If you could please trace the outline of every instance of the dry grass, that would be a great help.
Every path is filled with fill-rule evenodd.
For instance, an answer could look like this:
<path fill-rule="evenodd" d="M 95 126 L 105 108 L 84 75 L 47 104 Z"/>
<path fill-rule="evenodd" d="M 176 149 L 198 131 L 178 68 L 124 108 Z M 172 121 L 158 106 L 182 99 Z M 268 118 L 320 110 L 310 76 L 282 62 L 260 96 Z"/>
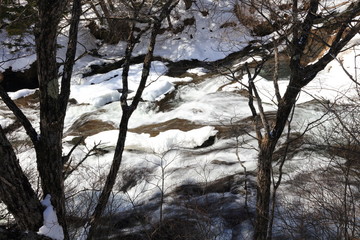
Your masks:
<path fill-rule="evenodd" d="M 18 107 L 23 108 L 30 108 L 34 109 L 38 108 L 39 100 L 39 92 L 37 89 L 33 94 L 23 97 L 19 98 L 15 100 L 14 101 Z"/>

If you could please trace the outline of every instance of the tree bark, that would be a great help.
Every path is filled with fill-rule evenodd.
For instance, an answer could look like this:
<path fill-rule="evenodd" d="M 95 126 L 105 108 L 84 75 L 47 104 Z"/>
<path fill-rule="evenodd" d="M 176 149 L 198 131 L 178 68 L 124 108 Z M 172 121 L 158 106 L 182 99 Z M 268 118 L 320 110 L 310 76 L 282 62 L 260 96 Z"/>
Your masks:
<path fill-rule="evenodd" d="M 73 2 L 69 41 L 61 84 L 61 94 L 59 87 L 59 81 L 58 64 L 56 60 L 58 27 L 68 1 L 58 0 L 51 1 L 45 0 L 38 1 L 39 18 L 35 32 L 36 48 L 38 64 L 38 74 L 40 94 L 40 135 L 35 145 L 37 160 L 37 166 L 41 180 L 41 184 L 43 192 L 43 197 L 50 193 L 52 203 L 56 211 L 59 223 L 63 229 L 65 239 L 69 239 L 65 215 L 65 204 L 62 151 L 62 144 L 64 120 L 70 91 L 70 80 L 75 56 L 78 24 L 81 11 L 81 1 L 77 0 Z"/>
<path fill-rule="evenodd" d="M 70 25 L 69 40 L 61 83 L 61 92 L 59 92 L 58 71 L 58 64 L 56 60 L 58 27 L 68 1 L 56 0 L 51 1 L 41 0 L 38 3 L 38 21 L 35 28 L 35 36 L 40 97 L 40 134 L 39 136 L 29 120 L 10 98 L 2 87 L 0 87 L 0 95 L 2 99 L 23 126 L 34 145 L 36 153 L 37 163 L 43 195 L 50 194 L 60 224 L 63 228 L 65 240 L 69 238 L 66 225 L 65 214 L 65 205 L 62 150 L 63 124 L 70 91 L 70 80 L 75 57 L 77 38 L 78 25 L 81 12 L 81 0 L 74 0 Z M 21 168 L 11 145 L 0 126 L 0 164 L 4 167 L 0 168 L 0 198 L 6 205 L 8 209 L 13 215 L 21 230 L 37 232 L 43 224 L 43 208 Z"/>
<path fill-rule="evenodd" d="M 259 149 L 258 162 L 257 185 L 256 220 L 255 222 L 254 239 L 259 240 L 271 239 L 271 236 L 267 236 L 268 231 L 269 225 L 269 211 L 270 201 L 272 157 L 274 151 L 277 143 L 287 123 L 288 119 L 295 104 L 298 95 L 303 87 L 304 87 L 315 78 L 319 71 L 323 70 L 329 62 L 333 60 L 345 46 L 360 30 L 360 23 L 356 22 L 352 25 L 350 24 L 360 12 L 360 0 L 355 3 L 346 10 L 346 19 L 339 27 L 334 40 L 327 53 L 316 62 L 305 66 L 301 66 L 301 59 L 304 54 L 305 47 L 309 42 L 309 37 L 315 37 L 310 34 L 315 19 L 319 4 L 319 0 L 311 0 L 308 12 L 303 22 L 299 23 L 298 18 L 297 0 L 293 0 L 293 12 L 294 24 L 291 45 L 291 54 L 290 67 L 291 71 L 289 84 L 283 96 L 279 99 L 279 95 L 277 95 L 278 103 L 278 108 L 275 122 L 273 127 L 268 134 L 259 138 Z"/>
<path fill-rule="evenodd" d="M 33 231 L 37 232 L 43 223 L 43 208 L 36 194 L 33 190 L 27 178 L 21 168 L 11 145 L 5 135 L 1 126 L 0 127 L 0 198 L 7 207 L 10 213 L 13 215 L 21 230 L 26 231 Z"/>
<path fill-rule="evenodd" d="M 266 240 L 270 236 L 267 236 L 269 225 L 269 212 L 271 193 L 271 180 L 272 158 L 276 145 L 287 123 L 288 118 L 295 104 L 297 96 L 300 90 L 300 89 L 293 86 L 293 84 L 289 85 L 287 90 L 279 104 L 276 118 L 275 127 L 271 130 L 270 135 L 265 135 L 261 140 L 259 147 L 257 178 L 256 219 L 255 224 L 254 239 L 259 240 Z"/>
<path fill-rule="evenodd" d="M 98 203 L 92 215 L 88 226 L 85 226 L 85 231 L 88 231 L 87 236 L 89 240 L 93 239 L 95 232 L 108 201 L 111 192 L 115 183 L 117 175 L 121 165 L 128 127 L 129 120 L 132 114 L 136 109 L 141 99 L 141 96 L 145 88 L 147 79 L 149 75 L 157 36 L 162 22 L 170 13 L 174 7 L 178 4 L 179 0 L 168 0 L 163 6 L 160 14 L 155 18 L 151 32 L 150 41 L 148 46 L 148 50 L 143 63 L 141 79 L 135 95 L 130 105 L 127 104 L 128 80 L 128 72 L 130 68 L 130 59 L 133 49 L 136 44 L 134 34 L 135 25 L 133 25 L 131 33 L 128 39 L 128 45 L 126 51 L 126 59 L 122 77 L 123 85 L 123 92 L 120 100 L 122 111 L 122 116 L 119 128 L 120 130 L 112 164 L 103 189 L 100 195 Z"/>
<path fill-rule="evenodd" d="M 271 179 L 271 169 L 273 149 L 274 144 L 265 136 L 260 145 L 260 150 L 258 158 L 257 181 L 256 209 L 256 216 L 255 231 L 254 238 L 258 240 L 266 240 L 268 228 L 269 216 L 270 197 Z"/>

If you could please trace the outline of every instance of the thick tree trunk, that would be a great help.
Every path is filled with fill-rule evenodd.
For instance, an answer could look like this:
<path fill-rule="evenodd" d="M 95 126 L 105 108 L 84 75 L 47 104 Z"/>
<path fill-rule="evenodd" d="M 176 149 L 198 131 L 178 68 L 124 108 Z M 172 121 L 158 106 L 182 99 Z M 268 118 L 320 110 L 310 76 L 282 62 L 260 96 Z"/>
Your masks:
<path fill-rule="evenodd" d="M 56 211 L 59 223 L 63 227 L 65 238 L 67 239 L 65 215 L 65 207 L 64 190 L 62 168 L 63 168 L 62 159 L 62 141 L 63 121 L 65 116 L 65 112 L 61 111 L 59 101 L 58 69 L 56 59 L 57 28 L 60 18 L 56 18 L 60 13 L 52 13 L 55 14 L 52 18 L 50 13 L 45 13 L 40 10 L 46 11 L 39 6 L 40 18 L 36 35 L 36 41 L 38 64 L 38 74 L 40 94 L 40 134 L 38 142 L 35 146 L 37 159 L 37 164 L 43 192 L 43 196 L 51 194 L 52 203 Z M 62 13 L 55 5 L 52 9 L 56 9 Z M 41 13 L 49 15 L 42 16 Z M 45 9 L 49 9 L 48 5 Z"/>
<path fill-rule="evenodd" d="M 60 93 L 59 81 L 58 64 L 56 60 L 58 26 L 63 15 L 67 1 L 59 0 L 50 1 L 46 0 L 38 0 L 39 20 L 36 26 L 35 35 L 38 66 L 38 74 L 40 94 L 40 135 L 35 145 L 37 160 L 37 166 L 41 180 L 41 184 L 44 196 L 50 193 L 52 203 L 56 211 L 59 223 L 63 228 L 65 240 L 69 238 L 67 230 L 65 215 L 65 204 L 64 185 L 62 147 L 63 127 L 67 104 L 70 92 L 70 80 L 75 56 L 78 24 L 81 11 L 81 1 L 77 0 L 73 1 L 72 15 L 69 36 L 68 48 L 61 83 L 61 91 Z"/>
<path fill-rule="evenodd" d="M 62 127 L 56 125 L 52 123 L 43 122 L 41 127 L 42 127 L 40 144 L 37 147 L 36 151 L 38 171 L 41 178 L 41 185 L 43 192 L 43 197 L 50 193 L 52 204 L 56 210 L 57 215 L 59 223 L 63 228 L 64 232 L 64 235 L 66 235 L 67 229 L 65 217 L 65 205 L 64 186 L 62 156 Z"/>
<path fill-rule="evenodd" d="M 5 136 L 3 130 L 0 125 L 0 194 L 0 198 L 7 207 L 10 213 L 13 215 L 21 230 L 26 231 L 32 231 L 37 232 L 43 223 L 43 208 L 36 194 L 33 190 L 27 178 L 21 168 L 11 145 Z"/>
<path fill-rule="evenodd" d="M 301 88 L 296 83 L 302 79 L 301 75 L 291 77 L 290 83 L 283 97 L 279 102 L 276 120 L 274 128 L 270 131 L 270 136 L 264 136 L 259 144 L 259 148 L 257 176 L 257 191 L 256 212 L 256 216 L 254 236 L 254 240 L 265 240 L 271 238 L 268 234 L 268 228 L 273 226 L 269 226 L 269 212 L 271 193 L 271 180 L 272 158 L 277 143 L 286 125 L 292 109 L 294 107 L 296 100 Z"/>
<path fill-rule="evenodd" d="M 2 99 L 24 127 L 35 147 L 38 169 L 44 196 L 50 193 L 52 204 L 55 208 L 60 225 L 63 227 L 65 240 L 69 238 L 66 225 L 65 214 L 65 204 L 62 147 L 63 127 L 67 104 L 70 92 L 70 81 L 76 51 L 78 24 L 81 11 L 81 0 L 74 0 L 73 3 L 68 46 L 61 83 L 61 93 L 59 87 L 58 65 L 56 59 L 58 26 L 63 15 L 67 2 L 62 0 L 41 0 L 37 1 L 39 17 L 34 33 L 36 42 L 37 62 L 37 69 L 40 93 L 40 136 L 36 131 L 29 120 L 9 97 L 4 89 L 0 86 L 0 95 Z M 0 165 L 4 167 L 0 168 L 0 198 L 7 206 L 22 230 L 36 233 L 43 224 L 43 208 L 19 164 L 13 149 L 0 126 Z M 44 239 L 47 237 L 39 237 Z"/>
<path fill-rule="evenodd" d="M 271 185 L 271 172 L 272 156 L 274 149 L 273 145 L 267 137 L 264 137 L 260 147 L 260 150 L 258 158 L 257 181 L 257 187 L 256 210 L 256 218 L 254 239 L 259 240 L 266 240 L 268 228 L 269 218 L 270 195 Z"/>

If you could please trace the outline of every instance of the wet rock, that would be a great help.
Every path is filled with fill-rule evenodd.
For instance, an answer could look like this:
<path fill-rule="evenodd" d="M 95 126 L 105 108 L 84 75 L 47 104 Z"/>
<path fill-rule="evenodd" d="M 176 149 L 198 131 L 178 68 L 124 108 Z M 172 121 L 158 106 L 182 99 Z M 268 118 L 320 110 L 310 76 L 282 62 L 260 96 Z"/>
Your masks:
<path fill-rule="evenodd" d="M 216 137 L 217 136 L 211 136 L 205 141 L 204 141 L 202 145 L 195 148 L 198 148 L 196 149 L 201 148 L 205 148 L 211 146 L 215 143 Z"/>
<path fill-rule="evenodd" d="M 12 92 L 27 88 L 28 89 L 34 89 L 39 87 L 38 83 L 37 72 L 37 63 L 35 62 L 31 64 L 29 68 L 22 71 L 15 71 L 10 67 L 6 69 L 5 70 L 2 74 L 3 79 L 0 83 L 3 88 L 8 92 Z"/>
<path fill-rule="evenodd" d="M 231 162 L 219 160 L 213 160 L 209 163 L 216 165 L 225 165 L 230 166 L 236 164 L 238 164 L 238 162 L 234 161 L 236 162 Z"/>
<path fill-rule="evenodd" d="M 94 135 L 100 132 L 117 129 L 111 123 L 102 121 L 101 120 L 91 119 L 87 119 L 81 118 L 77 120 L 74 123 L 66 133 L 65 135 L 77 135 L 85 137 Z"/>
<path fill-rule="evenodd" d="M 205 126 L 203 125 L 197 124 L 192 122 L 188 120 L 176 118 L 161 123 L 157 123 L 153 124 L 145 125 L 135 128 L 130 129 L 129 131 L 132 132 L 141 134 L 142 133 L 146 133 L 150 134 L 151 138 L 157 136 L 160 132 L 164 132 L 171 129 L 177 129 L 183 131 L 188 131 L 199 128 Z"/>

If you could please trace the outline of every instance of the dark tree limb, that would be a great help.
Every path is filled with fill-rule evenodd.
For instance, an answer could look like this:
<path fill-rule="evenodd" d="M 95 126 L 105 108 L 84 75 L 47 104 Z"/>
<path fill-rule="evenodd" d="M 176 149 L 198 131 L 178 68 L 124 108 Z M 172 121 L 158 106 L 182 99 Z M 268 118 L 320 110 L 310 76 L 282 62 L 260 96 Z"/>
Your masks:
<path fill-rule="evenodd" d="M 87 158 L 96 154 L 94 152 L 99 149 L 98 146 L 102 143 L 100 142 L 96 144 L 89 150 L 88 150 L 84 157 L 74 166 L 72 167 L 70 166 L 71 162 L 71 159 L 68 163 L 66 168 L 64 165 L 64 180 L 65 180 L 75 171 L 85 162 Z M 71 149 L 75 149 L 77 145 L 76 145 Z M 71 154 L 70 152 L 69 154 Z M 80 141 L 79 142 L 80 144 Z"/>
<path fill-rule="evenodd" d="M 35 39 L 38 64 L 38 73 L 40 96 L 40 132 L 39 143 L 35 147 L 38 172 L 41 180 L 41 186 L 44 196 L 50 193 L 52 204 L 56 210 L 59 223 L 63 228 L 65 240 L 69 239 L 65 215 L 65 207 L 64 184 L 63 167 L 62 144 L 64 121 L 70 88 L 70 81 L 76 46 L 76 37 L 70 34 L 77 35 L 77 25 L 81 10 L 81 0 L 73 0 L 69 41 L 68 46 L 69 48 L 66 54 L 66 59 L 63 76 L 61 84 L 61 92 L 59 92 L 59 84 L 58 80 L 59 76 L 56 58 L 57 50 L 57 40 L 59 24 L 67 5 L 68 1 L 58 0 L 49 1 L 47 0 L 37 0 L 38 14 L 38 21 L 35 27 Z"/>
<path fill-rule="evenodd" d="M 43 208 L 36 194 L 32 188 L 30 183 L 21 168 L 11 145 L 5 135 L 1 126 L 0 127 L 0 198 L 7 207 L 9 211 L 14 217 L 21 230 L 26 231 L 28 230 L 37 232 L 43 223 Z"/>
<path fill-rule="evenodd" d="M 72 10 L 71 12 L 72 16 L 70 21 L 69 38 L 68 42 L 67 47 L 65 62 L 63 69 L 62 77 L 61 82 L 61 90 L 59 99 L 61 107 L 59 108 L 66 113 L 66 109 L 70 93 L 71 79 L 73 68 L 75 62 L 76 48 L 78 36 L 78 29 L 80 18 L 82 11 L 81 0 L 74 0 Z"/>
<path fill-rule="evenodd" d="M 109 173 L 108 173 L 104 187 L 101 193 L 97 204 L 89 222 L 85 227 L 85 231 L 87 231 L 87 239 L 92 240 L 96 231 L 96 229 L 100 222 L 103 213 L 105 209 L 116 179 L 122 160 L 128 128 L 128 123 L 131 116 L 141 99 L 142 93 L 146 85 L 146 82 L 150 72 L 151 63 L 152 61 L 154 48 L 156 43 L 156 38 L 159 32 L 162 22 L 171 11 L 178 4 L 179 0 L 167 0 L 162 7 L 160 14 L 156 17 L 154 17 L 154 22 L 151 29 L 150 41 L 148 46 L 148 50 L 143 63 L 143 68 L 140 83 L 133 99 L 129 106 L 127 102 L 127 93 L 128 89 L 127 78 L 127 74 L 129 70 L 130 58 L 135 44 L 133 34 L 130 35 L 129 38 L 126 55 L 127 59 L 123 71 L 127 71 L 123 75 L 123 94 L 120 100 L 122 109 L 123 110 L 119 128 L 119 132 L 117 144 L 115 150 L 113 161 Z"/>
<path fill-rule="evenodd" d="M 305 47 L 309 42 L 310 32 L 314 24 L 316 12 L 319 4 L 319 0 L 311 0 L 309 9 L 307 15 L 302 23 L 298 23 L 298 17 L 297 0 L 293 0 L 293 14 L 295 21 L 293 29 L 293 39 L 291 47 L 291 55 L 290 66 L 291 72 L 290 77 L 290 81 L 286 90 L 279 102 L 274 127 L 271 132 L 271 138 L 264 138 L 259 147 L 260 149 L 258 160 L 257 187 L 256 219 L 254 239 L 259 240 L 271 239 L 268 235 L 272 231 L 268 231 L 269 225 L 269 213 L 270 199 L 272 158 L 276 145 L 282 134 L 287 123 L 289 117 L 295 105 L 297 97 L 303 87 L 313 80 L 318 73 L 325 68 L 327 64 L 335 58 L 345 46 L 360 30 L 360 24 L 358 21 L 353 27 L 351 24 L 354 19 L 360 12 L 360 0 L 353 4 L 349 10 L 347 17 L 338 30 L 337 34 L 327 53 L 315 63 L 304 67 L 300 64 L 301 57 L 304 53 Z"/>
<path fill-rule="evenodd" d="M 344 23 L 342 27 L 337 34 L 334 41 L 326 54 L 322 57 L 315 63 L 307 66 L 305 67 L 304 71 L 306 74 L 304 78 L 303 84 L 307 85 L 316 75 L 317 73 L 325 68 L 327 64 L 331 62 L 342 50 L 356 34 L 358 34 L 360 30 L 360 22 L 353 27 L 349 29 L 346 25 L 350 23 Z M 359 8 L 359 12 L 360 14 L 360 10 Z M 344 31 L 349 30 L 346 32 Z M 360 6 L 360 1 L 359 4 Z"/>
<path fill-rule="evenodd" d="M 38 140 L 38 134 L 27 117 L 24 114 L 21 110 L 9 96 L 2 86 L 0 84 L 0 96 L 9 109 L 11 110 L 16 117 L 19 122 L 21 123 L 25 130 L 27 134 L 30 138 L 33 144 L 37 146 Z"/>

